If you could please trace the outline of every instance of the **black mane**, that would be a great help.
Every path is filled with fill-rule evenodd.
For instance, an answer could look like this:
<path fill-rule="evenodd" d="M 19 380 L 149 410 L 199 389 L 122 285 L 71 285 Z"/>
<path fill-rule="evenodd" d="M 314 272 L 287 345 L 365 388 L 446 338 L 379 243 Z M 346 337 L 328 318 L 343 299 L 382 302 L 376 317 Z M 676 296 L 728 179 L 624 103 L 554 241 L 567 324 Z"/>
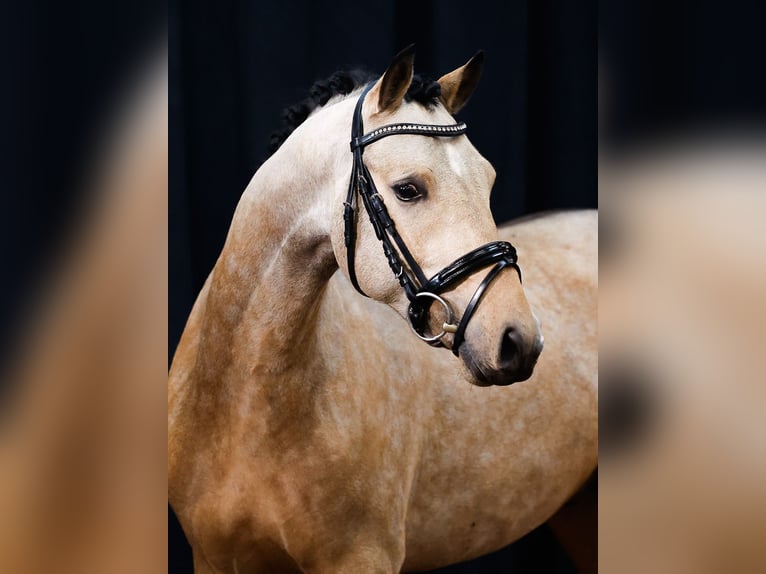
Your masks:
<path fill-rule="evenodd" d="M 273 154 L 296 128 L 317 108 L 324 106 L 334 96 L 347 95 L 378 77 L 378 75 L 362 70 L 337 71 L 327 79 L 316 81 L 310 89 L 309 94 L 305 99 L 285 109 L 282 114 L 283 126 L 279 129 L 273 132 L 270 139 L 269 154 Z M 415 75 L 405 97 L 405 101 L 415 101 L 429 108 L 437 104 L 441 92 L 439 84 L 434 80 L 421 75 Z"/>

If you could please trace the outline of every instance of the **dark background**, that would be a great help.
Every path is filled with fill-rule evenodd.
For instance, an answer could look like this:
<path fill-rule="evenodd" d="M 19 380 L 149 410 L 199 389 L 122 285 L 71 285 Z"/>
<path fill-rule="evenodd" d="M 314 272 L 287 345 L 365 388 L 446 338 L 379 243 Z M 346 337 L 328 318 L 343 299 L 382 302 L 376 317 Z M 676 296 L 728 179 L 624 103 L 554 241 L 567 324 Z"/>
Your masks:
<path fill-rule="evenodd" d="M 498 173 L 491 204 L 498 223 L 537 210 L 597 206 L 596 6 L 594 2 L 566 2 L 410 1 L 398 0 L 370 3 L 346 0 L 322 2 L 265 0 L 223 3 L 176 1 L 170 3 L 170 161 L 170 349 L 174 348 L 197 293 L 219 254 L 238 198 L 261 162 L 265 159 L 270 133 L 279 127 L 281 110 L 304 97 L 312 83 L 339 69 L 359 67 L 382 73 L 395 53 L 408 44 L 417 43 L 415 71 L 436 78 L 465 63 L 479 48 L 486 51 L 484 75 L 475 94 L 459 117 L 469 124 L 469 136 L 479 151 L 493 163 Z M 547 527 L 542 527 L 508 549 L 470 563 L 439 571 L 456 573 L 535 572 L 572 572 L 570 565 Z M 174 517 L 170 516 L 169 553 L 171 572 L 191 572 L 190 551 Z"/>
<path fill-rule="evenodd" d="M 599 57 L 599 145 L 602 151 L 618 154 L 629 153 L 647 145 L 680 142 L 700 142 L 710 138 L 739 137 L 763 141 L 766 129 L 766 3 L 743 0 L 622 0 L 600 2 L 598 35 Z"/>

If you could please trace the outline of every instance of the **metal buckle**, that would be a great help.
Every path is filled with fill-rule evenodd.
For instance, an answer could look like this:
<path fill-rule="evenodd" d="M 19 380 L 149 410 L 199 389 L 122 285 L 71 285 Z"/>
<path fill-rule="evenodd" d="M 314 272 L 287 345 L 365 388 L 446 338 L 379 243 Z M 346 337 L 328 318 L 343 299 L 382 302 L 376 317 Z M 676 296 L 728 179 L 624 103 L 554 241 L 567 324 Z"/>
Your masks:
<path fill-rule="evenodd" d="M 455 323 L 455 315 L 450 305 L 441 297 L 431 292 L 424 291 L 416 294 L 415 297 L 426 297 L 434 300 L 440 303 L 444 309 L 447 317 L 447 321 L 443 323 L 441 332 L 432 336 L 427 336 L 418 332 L 412 324 L 410 321 L 410 326 L 413 332 L 422 340 L 426 342 L 431 343 L 438 341 L 448 333 L 455 333 L 458 327 Z"/>

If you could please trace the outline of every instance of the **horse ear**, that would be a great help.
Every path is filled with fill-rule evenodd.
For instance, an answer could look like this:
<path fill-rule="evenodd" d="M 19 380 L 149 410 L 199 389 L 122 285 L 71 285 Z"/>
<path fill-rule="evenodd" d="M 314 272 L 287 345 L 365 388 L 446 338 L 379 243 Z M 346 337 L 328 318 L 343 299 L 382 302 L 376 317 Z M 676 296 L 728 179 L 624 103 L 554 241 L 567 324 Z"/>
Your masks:
<path fill-rule="evenodd" d="M 465 105 L 475 89 L 481 76 L 484 58 L 484 52 L 480 50 L 463 66 L 441 77 L 438 81 L 441 88 L 441 101 L 447 110 L 454 115 Z"/>
<path fill-rule="evenodd" d="M 401 103 L 412 81 L 415 51 L 415 45 L 411 44 L 396 55 L 386 71 L 371 92 L 371 101 L 378 103 L 375 113 L 395 110 Z"/>

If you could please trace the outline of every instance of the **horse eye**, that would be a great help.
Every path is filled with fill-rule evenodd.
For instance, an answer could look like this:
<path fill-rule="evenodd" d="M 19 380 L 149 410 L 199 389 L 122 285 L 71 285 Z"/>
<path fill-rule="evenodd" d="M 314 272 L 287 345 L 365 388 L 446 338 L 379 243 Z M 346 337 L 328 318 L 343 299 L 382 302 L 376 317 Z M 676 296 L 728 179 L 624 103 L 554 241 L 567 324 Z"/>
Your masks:
<path fill-rule="evenodd" d="M 410 183 L 396 184 L 393 189 L 397 198 L 402 201 L 407 202 L 417 199 L 422 195 L 418 188 L 414 184 Z"/>

